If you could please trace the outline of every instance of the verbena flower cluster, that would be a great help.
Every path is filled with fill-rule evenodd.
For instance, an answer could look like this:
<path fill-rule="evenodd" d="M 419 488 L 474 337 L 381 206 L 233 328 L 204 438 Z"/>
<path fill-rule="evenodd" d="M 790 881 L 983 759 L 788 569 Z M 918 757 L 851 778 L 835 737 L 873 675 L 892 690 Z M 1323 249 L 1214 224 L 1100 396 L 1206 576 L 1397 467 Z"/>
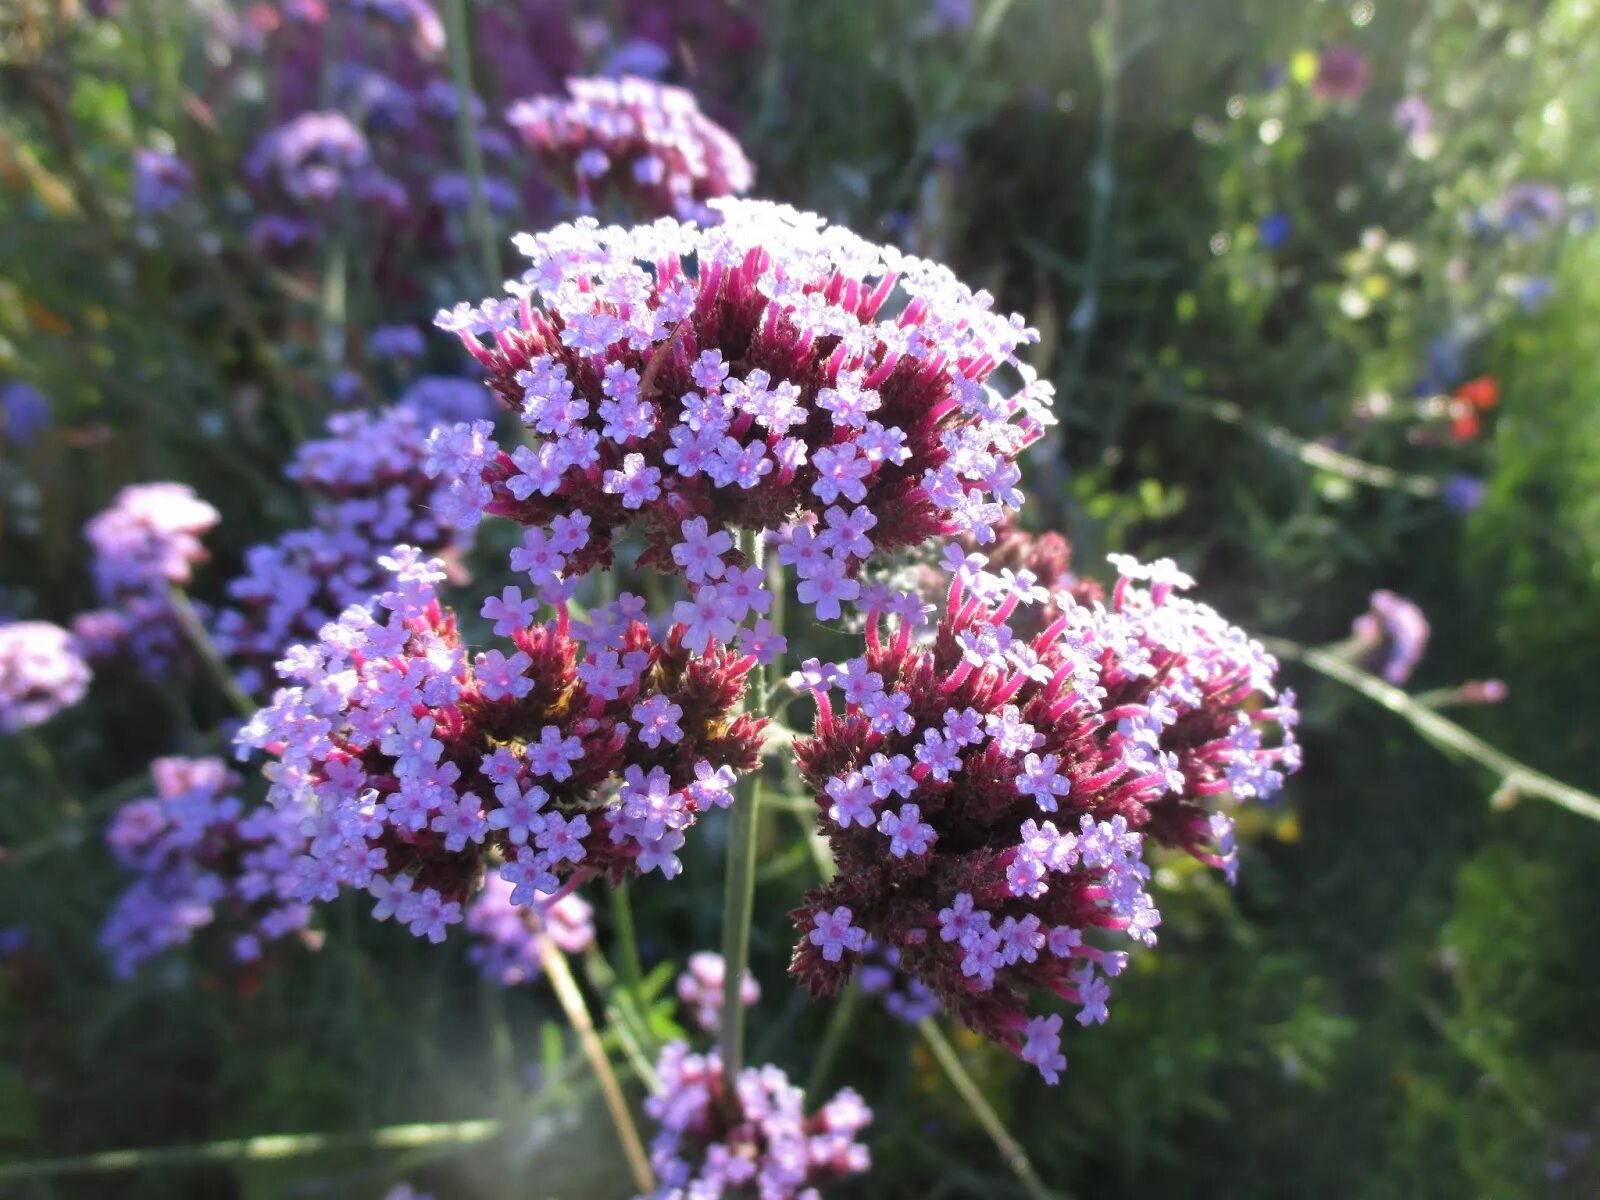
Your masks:
<path fill-rule="evenodd" d="M 677 978 L 676 989 L 680 1001 L 690 1012 L 697 1025 L 706 1032 L 715 1033 L 720 1028 L 726 976 L 726 964 L 722 955 L 714 952 L 702 951 L 690 955 L 686 970 Z M 739 996 L 742 1004 L 748 1008 L 760 999 L 760 988 L 752 973 L 747 968 L 740 980 Z"/>
<path fill-rule="evenodd" d="M 73 625 L 87 651 L 96 659 L 126 652 L 145 673 L 155 676 L 164 672 L 181 653 L 182 637 L 172 606 L 169 588 L 190 583 L 194 568 L 209 557 L 200 538 L 217 524 L 221 514 L 184 483 L 160 482 L 127 486 L 118 493 L 111 506 L 86 522 L 84 532 L 92 551 L 95 586 L 105 608 L 78 615 Z"/>
<path fill-rule="evenodd" d="M 646 1101 L 646 1112 L 663 1127 L 651 1146 L 651 1161 L 661 1185 L 649 1200 L 715 1200 L 724 1196 L 757 1195 L 764 1200 L 820 1200 L 819 1186 L 866 1171 L 870 1164 L 867 1148 L 855 1139 L 872 1120 L 872 1112 L 853 1089 L 841 1090 L 813 1116 L 805 1115 L 805 1095 L 775 1066 L 747 1068 L 730 1084 L 718 1053 L 692 1054 L 682 1042 L 664 1046 L 656 1067 L 662 1090 Z"/>
<path fill-rule="evenodd" d="M 523 100 L 509 108 L 507 119 L 562 189 L 576 197 L 588 213 L 612 203 L 639 217 L 674 216 L 686 219 L 704 217 L 708 199 L 745 193 L 753 183 L 753 168 L 734 137 L 701 113 L 693 94 L 683 89 L 632 76 L 620 78 L 572 78 L 567 83 L 570 98 L 541 96 Z"/>
<path fill-rule="evenodd" d="M 565 607 L 554 620 L 534 622 L 535 603 L 511 587 L 483 607 L 509 645 L 469 656 L 452 615 L 435 596 L 443 565 L 402 546 L 382 564 L 396 573 L 394 586 L 366 606 L 353 606 L 324 628 L 316 644 L 293 647 L 279 665 L 287 687 L 241 731 L 240 744 L 272 753 L 270 801 L 283 806 L 311 805 L 316 811 L 309 850 L 298 862 L 302 900 L 330 900 L 345 888 L 366 888 L 377 898 L 376 917 L 394 917 L 416 934 L 438 942 L 460 920 L 487 864 L 513 884 L 512 903 L 525 906 L 591 875 L 678 874 L 685 831 L 703 810 L 730 803 L 737 773 L 755 767 L 766 720 L 739 712 L 753 658 L 719 650 L 697 656 L 678 625 L 656 639 L 642 620 L 598 618 L 579 643 Z M 561 544 L 583 547 L 587 518 L 579 512 L 556 525 Z"/>
<path fill-rule="evenodd" d="M 121 489 L 111 506 L 90 520 L 83 531 L 92 548 L 95 583 L 103 601 L 117 603 L 141 596 L 165 599 L 169 585 L 185 585 L 191 580 L 193 567 L 207 558 L 200 538 L 216 524 L 220 515 L 214 507 L 198 498 L 190 486 L 168 482 L 132 485 Z"/>
<path fill-rule="evenodd" d="M 285 473 L 312 498 L 312 525 L 246 551 L 244 571 L 227 586 L 232 605 L 216 614 L 210 630 L 220 652 L 240 667 L 240 681 L 247 691 L 260 692 L 271 677 L 271 665 L 296 641 L 309 639 L 350 605 L 363 603 L 383 587 L 386 576 L 378 561 L 395 544 L 408 544 L 453 558 L 463 547 L 461 531 L 438 513 L 440 488 L 429 480 L 422 467 L 433 417 L 414 403 L 402 403 L 376 412 L 356 411 L 336 414 L 328 419 L 329 437 L 304 443 Z M 484 403 L 487 395 L 482 388 L 460 381 Z M 458 406 L 467 397 L 451 395 Z"/>
<path fill-rule="evenodd" d="M 85 695 L 92 675 L 75 637 L 65 629 L 43 621 L 18 621 L 0 625 L 0 731 L 15 733 L 40 725 L 64 709 L 77 704 Z"/>
<path fill-rule="evenodd" d="M 783 649 L 764 620 L 773 600 L 764 576 L 735 546 L 734 531 L 766 531 L 779 560 L 799 577 L 798 599 L 823 621 L 838 618 L 846 604 L 897 612 L 921 611 L 920 597 L 860 580 L 865 562 L 946 534 L 992 541 L 1006 510 L 1022 504 L 1016 455 L 1049 423 L 1049 388 L 1019 366 L 1025 384 L 1008 397 L 987 384 L 1031 334 L 1020 318 L 1003 319 L 945 268 L 884 249 L 810 215 L 764 202 L 715 201 L 723 223 L 707 230 L 667 219 L 626 231 L 585 220 L 517 240 L 533 264 L 504 299 L 442 312 L 437 324 L 456 332 L 487 370 L 491 387 L 528 425 L 531 443 L 502 450 L 485 422 L 435 432 L 429 468 L 451 485 L 447 517 L 465 525 L 485 513 L 509 517 L 527 528 L 512 569 L 527 573 L 539 598 L 563 603 L 576 577 L 613 564 L 618 539 L 635 533 L 645 544 L 636 566 L 682 576 L 690 594 L 672 613 L 693 648 L 739 640 L 764 660 Z M 587 537 L 573 545 L 552 531 L 568 512 L 584 515 Z"/>
<path fill-rule="evenodd" d="M 1106 605 L 1082 605 L 1059 593 L 1062 617 L 1032 637 L 1015 633 L 1017 611 L 1049 598 L 1029 573 L 959 567 L 932 640 L 914 644 L 912 622 L 902 620 L 886 634 L 877 618 L 869 621 L 865 656 L 836 664 L 806 663 L 800 681 L 818 697 L 815 736 L 798 743 L 795 754 L 840 869 L 794 913 L 802 936 L 790 970 L 815 993 L 834 993 L 862 964 L 869 939 L 898 952 L 898 966 L 928 987 L 962 1022 L 1018 1053 L 1053 1083 L 1066 1063 L 1060 1049 L 1061 1016 L 1027 1011 L 1034 993 L 1050 993 L 1078 1006 L 1080 1024 L 1106 1020 L 1107 979 L 1121 972 L 1126 955 L 1092 944 L 1101 932 L 1153 945 L 1160 914 L 1147 893 L 1146 841 L 1179 847 L 1233 876 L 1237 863 L 1232 820 L 1217 803 L 1270 796 L 1299 761 L 1292 694 L 1273 703 L 1275 660 L 1212 610 L 1173 593 L 1191 582 L 1166 560 L 1147 568 L 1119 558 L 1121 575 Z M 1273 748 L 1262 735 L 1273 724 L 1283 732 Z"/>
<path fill-rule="evenodd" d="M 1352 623 L 1352 635 L 1365 656 L 1379 664 L 1383 678 L 1394 685 L 1402 685 L 1409 679 L 1425 651 L 1431 632 L 1426 616 L 1414 602 L 1391 591 L 1380 589 L 1371 594 L 1368 611 L 1358 616 Z"/>
<path fill-rule="evenodd" d="M 537 892 L 533 904 L 518 905 L 511 902 L 515 884 L 496 875 L 486 876 L 482 891 L 466 910 L 465 928 L 471 940 L 469 956 L 489 979 L 508 987 L 532 982 L 542 974 L 538 939 L 547 935 L 564 953 L 577 954 L 587 950 L 595 941 L 592 906 L 573 893 L 557 897 Z"/>
<path fill-rule="evenodd" d="M 295 897 L 295 859 L 304 852 L 303 809 L 247 808 L 233 792 L 239 781 L 220 759 L 162 758 L 151 765 L 156 795 L 121 806 L 105 835 L 114 858 L 136 877 L 116 902 L 101 933 L 101 943 L 118 975 L 129 976 L 144 960 L 189 942 L 196 932 L 222 917 L 233 934 L 232 952 L 240 962 L 257 959 L 263 943 L 305 930 L 311 910 Z"/>

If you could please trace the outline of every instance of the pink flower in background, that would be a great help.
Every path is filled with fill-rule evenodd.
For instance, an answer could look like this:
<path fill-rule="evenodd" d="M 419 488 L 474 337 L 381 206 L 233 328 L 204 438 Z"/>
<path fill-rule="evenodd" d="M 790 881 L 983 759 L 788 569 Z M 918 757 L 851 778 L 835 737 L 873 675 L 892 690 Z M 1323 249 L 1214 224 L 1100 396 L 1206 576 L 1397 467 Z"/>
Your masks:
<path fill-rule="evenodd" d="M 43 621 L 21 621 L 0 625 L 0 731 L 16 733 L 40 724 L 83 699 L 92 675 L 76 638 L 65 629 Z"/>
<path fill-rule="evenodd" d="M 1349 101 L 1357 99 L 1364 93 L 1370 80 L 1371 66 L 1367 55 L 1355 47 L 1342 45 L 1325 48 L 1318 56 L 1317 72 L 1312 87 L 1314 94 L 1323 99 Z"/>

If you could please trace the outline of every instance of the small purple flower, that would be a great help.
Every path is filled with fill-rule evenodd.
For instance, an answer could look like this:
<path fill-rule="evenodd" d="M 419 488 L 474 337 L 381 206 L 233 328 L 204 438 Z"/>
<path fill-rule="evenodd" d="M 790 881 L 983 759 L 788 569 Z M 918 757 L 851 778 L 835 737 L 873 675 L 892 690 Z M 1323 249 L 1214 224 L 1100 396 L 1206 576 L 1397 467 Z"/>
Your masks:
<path fill-rule="evenodd" d="M 736 1080 L 727 1080 L 718 1054 L 696 1055 L 680 1042 L 665 1045 L 655 1067 L 662 1089 L 646 1101 L 646 1112 L 661 1125 L 661 1132 L 652 1142 L 651 1163 L 662 1184 L 647 1200 L 758 1194 L 765 1200 L 815 1200 L 822 1185 L 865 1172 L 871 1164 L 867 1149 L 855 1139 L 872 1120 L 872 1112 L 852 1089 L 842 1090 L 812 1116 L 805 1115 L 805 1097 L 776 1066 L 747 1067 Z"/>
<path fill-rule="evenodd" d="M 718 953 L 701 951 L 690 955 L 686 969 L 677 979 L 676 988 L 679 999 L 690 1011 L 696 1023 L 706 1032 L 715 1033 L 720 1028 L 726 973 L 725 959 Z M 752 973 L 747 968 L 741 979 L 739 992 L 741 1003 L 748 1008 L 760 999 L 760 989 Z"/>
<path fill-rule="evenodd" d="M 1397 686 L 1405 683 L 1410 677 L 1425 651 L 1430 635 L 1430 625 L 1419 606 L 1408 599 L 1393 592 L 1381 589 L 1371 594 L 1369 610 L 1356 618 L 1352 625 L 1352 634 L 1369 655 L 1383 653 L 1382 674 L 1387 681 Z"/>
<path fill-rule="evenodd" d="M 132 203 L 136 213 L 147 216 L 163 213 L 174 207 L 187 195 L 193 184 L 193 176 L 187 165 L 174 155 L 166 152 L 141 148 L 135 151 L 133 163 L 134 182 Z"/>

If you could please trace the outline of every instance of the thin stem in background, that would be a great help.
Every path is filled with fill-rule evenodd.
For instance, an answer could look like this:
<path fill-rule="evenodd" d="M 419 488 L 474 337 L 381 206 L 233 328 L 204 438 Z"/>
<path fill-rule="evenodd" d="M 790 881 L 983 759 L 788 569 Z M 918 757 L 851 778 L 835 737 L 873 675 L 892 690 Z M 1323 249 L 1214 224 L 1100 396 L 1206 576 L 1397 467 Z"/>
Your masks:
<path fill-rule="evenodd" d="M 744 1066 L 746 1015 L 740 993 L 743 977 L 748 967 L 753 905 L 758 822 L 764 764 L 760 762 L 741 782 L 729 813 L 722 939 L 724 966 L 723 1004 L 718 1036 L 724 1077 L 731 1085 L 724 1090 L 729 1106 L 738 1104 L 734 1083 Z M 761 531 L 740 532 L 740 547 L 750 565 L 764 568 L 764 539 Z M 755 712 L 764 711 L 767 699 L 767 671 L 758 664 L 752 671 L 748 707 Z"/>
<path fill-rule="evenodd" d="M 837 998 L 821 1041 L 814 1056 L 805 1087 L 805 1094 L 814 1100 L 821 1094 L 833 1065 L 848 1033 L 860 1001 L 861 989 L 857 983 L 851 982 Z"/>
<path fill-rule="evenodd" d="M 1046 1187 L 1035 1171 L 1024 1149 L 1009 1132 L 1004 1123 L 988 1102 L 933 1018 L 928 1017 L 918 1023 L 919 1032 L 946 1076 L 999 1150 L 1004 1161 L 1033 1200 L 1061 1200 L 1060 1195 Z"/>
<path fill-rule="evenodd" d="M 1501 781 L 1494 797 L 1497 804 L 1504 806 L 1523 796 L 1539 797 L 1591 820 L 1600 820 L 1600 799 L 1543 773 L 1507 755 L 1398 688 L 1366 672 L 1326 648 L 1305 647 L 1287 639 L 1263 638 L 1263 644 L 1275 654 L 1301 663 L 1345 685 L 1405 720 L 1426 740 L 1447 753 L 1455 753 L 1472 760 L 1497 775 Z"/>
<path fill-rule="evenodd" d="M 259 707 L 240 687 L 205 628 L 184 590 L 174 585 L 168 590 L 173 609 L 186 636 L 210 672 L 218 686 L 241 716 L 248 719 L 255 715 Z"/>
<path fill-rule="evenodd" d="M 657 1047 L 643 999 L 645 980 L 628 882 L 623 880 L 609 890 L 609 898 L 614 931 L 621 957 L 623 988 L 613 990 L 618 1010 L 627 1025 L 626 1038 L 635 1042 L 641 1056 L 647 1059 L 642 1073 L 654 1074 L 647 1061 L 654 1058 Z"/>
<path fill-rule="evenodd" d="M 505 997 L 498 981 L 485 974 L 479 980 L 481 1006 L 489 1046 L 491 1067 L 502 1111 L 510 1112 L 519 1092 L 516 1071 L 515 1043 L 505 1007 Z"/>
<path fill-rule="evenodd" d="M 430 1146 L 475 1144 L 491 1139 L 502 1133 L 502 1120 L 488 1118 L 465 1121 L 395 1125 L 352 1134 L 282 1134 L 230 1139 L 194 1145 L 103 1151 L 79 1156 L 0 1165 L 0 1184 L 62 1176 L 143 1170 L 150 1167 L 219 1162 L 268 1161 L 307 1156 L 337 1150 L 366 1149 L 398 1150 Z"/>
<path fill-rule="evenodd" d="M 325 371 L 331 379 L 343 366 L 347 341 L 347 286 L 348 263 L 346 206 L 341 212 L 338 231 L 330 240 L 323 258 L 319 298 L 321 354 Z"/>
<path fill-rule="evenodd" d="M 1273 448 L 1298 460 L 1307 466 L 1333 474 L 1357 484 L 1378 489 L 1400 491 L 1422 498 L 1438 498 L 1444 490 L 1438 480 L 1424 475 L 1409 474 L 1363 460 L 1294 434 L 1281 426 L 1252 417 L 1235 403 L 1219 399 L 1154 391 L 1147 398 L 1162 404 L 1206 416 L 1249 432 Z"/>
<path fill-rule="evenodd" d="M 636 928 L 628 885 L 626 879 L 610 889 L 610 909 L 620 949 L 623 977 L 629 989 L 637 996 L 642 994 L 644 974 L 637 941 Z"/>
<path fill-rule="evenodd" d="M 63 780 L 56 765 L 54 757 L 48 746 L 35 730 L 30 729 L 21 733 L 18 739 L 31 768 L 43 784 L 41 791 L 56 800 L 69 819 L 75 820 L 82 816 L 81 806 Z"/>
<path fill-rule="evenodd" d="M 1075 336 L 1070 363 L 1060 382 L 1058 406 L 1065 412 L 1083 378 L 1099 316 L 1112 204 L 1116 190 L 1115 155 L 1116 124 L 1119 116 L 1119 85 L 1123 62 L 1117 42 L 1120 0 L 1103 0 L 1102 16 L 1091 37 L 1101 90 L 1095 149 L 1088 174 L 1091 199 L 1088 226 L 1088 247 L 1083 267 L 1081 295 L 1068 323 Z"/>
<path fill-rule="evenodd" d="M 496 288 L 501 273 L 498 247 L 484 193 L 484 163 L 476 122 L 471 111 L 474 92 L 469 37 L 468 0 L 447 0 L 445 11 L 448 47 L 453 79 L 457 93 L 457 144 L 463 167 L 469 182 L 469 236 L 477 246 L 486 289 Z"/>
<path fill-rule="evenodd" d="M 595 1076 L 637 1187 L 644 1193 L 655 1192 L 656 1183 L 638 1131 L 604 1046 L 597 1032 L 563 952 L 546 933 L 538 936 L 539 957 L 569 1023 L 577 1034 L 580 1046 Z"/>

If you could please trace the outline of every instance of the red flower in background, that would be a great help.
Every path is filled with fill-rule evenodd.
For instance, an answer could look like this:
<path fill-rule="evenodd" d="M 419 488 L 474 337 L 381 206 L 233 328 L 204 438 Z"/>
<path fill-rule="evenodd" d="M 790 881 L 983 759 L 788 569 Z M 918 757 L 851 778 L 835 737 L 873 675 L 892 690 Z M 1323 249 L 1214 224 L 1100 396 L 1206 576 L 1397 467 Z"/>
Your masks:
<path fill-rule="evenodd" d="M 1481 420 L 1477 412 L 1495 407 L 1500 400 L 1500 386 L 1496 377 L 1485 375 L 1466 382 L 1455 390 L 1452 397 L 1457 403 L 1452 406 L 1452 436 L 1461 441 L 1469 440 L 1481 433 Z"/>

